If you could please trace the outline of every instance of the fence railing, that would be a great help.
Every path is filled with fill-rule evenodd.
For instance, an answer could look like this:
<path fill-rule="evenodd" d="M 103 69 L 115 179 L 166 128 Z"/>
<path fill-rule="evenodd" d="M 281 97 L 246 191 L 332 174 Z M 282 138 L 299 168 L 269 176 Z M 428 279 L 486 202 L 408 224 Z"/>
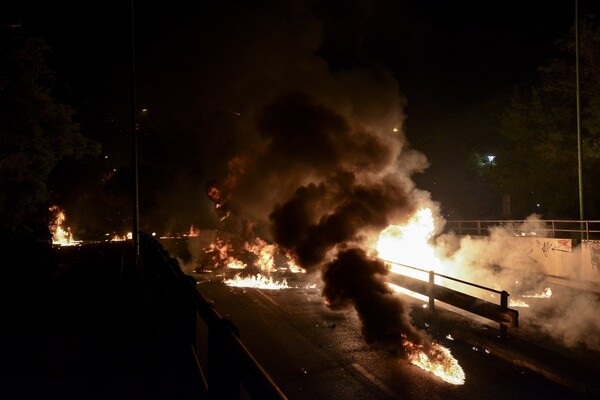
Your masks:
<path fill-rule="evenodd" d="M 460 235 L 488 235 L 491 229 L 498 227 L 505 229 L 517 236 L 533 236 L 557 238 L 573 239 L 577 241 L 584 240 L 600 240 L 600 220 L 458 220 L 454 221 L 447 221 L 444 230 L 448 232 L 452 231 Z"/>
<path fill-rule="evenodd" d="M 406 268 L 424 273 L 428 275 L 428 282 L 402 274 L 390 274 L 390 281 L 395 284 L 409 290 L 428 297 L 428 305 L 430 310 L 435 311 L 435 299 L 445 303 L 499 323 L 500 332 L 503 339 L 507 338 L 508 327 L 518 327 L 518 318 L 519 314 L 517 310 L 508 308 L 509 303 L 508 298 L 511 295 L 506 291 L 501 291 L 431 271 L 387 260 L 381 260 L 387 263 L 394 264 Z M 492 292 L 500 295 L 500 303 L 496 304 L 465 293 L 442 286 L 435 283 L 435 276 L 486 291 Z"/>
<path fill-rule="evenodd" d="M 183 273 L 176 259 L 170 257 L 168 252 L 164 250 L 161 244 L 149 236 L 142 233 L 141 237 L 144 259 L 153 260 L 145 263 L 144 268 L 151 267 L 153 273 L 158 275 L 161 281 L 182 310 L 181 327 L 188 332 L 189 348 L 196 361 L 198 380 L 203 388 L 204 398 L 229 400 L 240 399 L 242 386 L 252 399 L 266 399 L 281 400 L 287 398 L 240 339 L 238 330 L 232 321 L 222 318 L 213 307 L 196 288 L 196 282 L 194 278 Z M 206 358 L 201 360 L 200 343 L 198 343 L 197 326 L 199 316 L 208 330 L 206 349 Z M 206 365 L 206 372 L 201 366 Z"/>

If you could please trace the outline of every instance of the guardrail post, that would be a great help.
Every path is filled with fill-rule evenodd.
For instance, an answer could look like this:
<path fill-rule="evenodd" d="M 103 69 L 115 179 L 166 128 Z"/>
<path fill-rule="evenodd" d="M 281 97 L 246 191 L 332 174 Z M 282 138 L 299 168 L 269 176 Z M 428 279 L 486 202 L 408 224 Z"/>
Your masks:
<path fill-rule="evenodd" d="M 431 311 L 434 311 L 435 303 L 435 272 L 431 270 L 429 272 L 429 283 L 428 290 L 429 302 L 429 306 L 428 306 Z"/>
<path fill-rule="evenodd" d="M 508 308 L 508 300 L 509 294 L 508 292 L 503 290 L 501 293 L 501 303 L 500 305 L 502 310 L 507 310 Z M 507 339 L 508 335 L 508 327 L 500 322 L 500 338 L 503 339 Z"/>

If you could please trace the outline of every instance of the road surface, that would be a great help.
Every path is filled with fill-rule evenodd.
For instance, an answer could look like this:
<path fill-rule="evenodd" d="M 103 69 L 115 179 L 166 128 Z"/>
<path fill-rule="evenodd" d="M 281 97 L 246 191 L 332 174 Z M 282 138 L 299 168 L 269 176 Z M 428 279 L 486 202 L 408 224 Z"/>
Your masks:
<path fill-rule="evenodd" d="M 291 289 L 275 290 L 230 287 L 224 284 L 217 273 L 194 274 L 198 282 L 197 288 L 214 306 L 221 316 L 234 322 L 239 329 L 241 339 L 267 371 L 289 399 L 462 399 L 577 399 L 586 397 L 572 388 L 518 363 L 508 361 L 483 345 L 453 337 L 457 333 L 455 329 L 428 319 L 424 314 L 415 315 L 415 326 L 429 331 L 434 340 L 449 348 L 465 372 L 466 379 L 463 385 L 450 384 L 415 366 L 388 349 L 366 344 L 361 335 L 361 324 L 355 311 L 331 311 L 325 306 L 319 288 L 307 288 L 307 282 L 295 279 L 289 282 Z"/>

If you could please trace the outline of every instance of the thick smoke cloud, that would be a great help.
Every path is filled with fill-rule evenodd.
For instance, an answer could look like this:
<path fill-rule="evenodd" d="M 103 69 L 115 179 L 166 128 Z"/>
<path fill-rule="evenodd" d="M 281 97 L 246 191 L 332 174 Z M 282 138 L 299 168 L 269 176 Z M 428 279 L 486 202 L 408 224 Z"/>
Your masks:
<path fill-rule="evenodd" d="M 485 286 L 509 291 L 510 298 L 516 305 L 510 307 L 519 310 L 521 325 L 529 327 L 530 331 L 539 333 L 541 340 L 553 340 L 568 348 L 585 348 L 600 352 L 600 341 L 595 333 L 600 332 L 598 293 L 591 289 L 591 283 L 582 281 L 578 274 L 582 269 L 582 243 L 561 257 L 562 272 L 553 272 L 549 258 L 547 265 L 533 258 L 531 244 L 538 240 L 543 242 L 544 238 L 552 237 L 552 226 L 548 226 L 538 215 L 532 214 L 522 223 L 508 224 L 491 228 L 487 236 L 458 236 L 452 233 L 443 234 L 437 237 L 435 243 L 437 254 L 450 275 Z M 481 297 L 487 295 L 473 289 L 473 295 Z M 458 286 L 456 290 L 470 290 L 462 286 Z M 528 307 L 519 307 L 519 302 L 525 303 Z M 445 285 L 452 287 L 453 283 L 449 280 Z M 573 283 L 578 286 L 569 288 Z M 559 275 L 557 279 L 550 277 Z"/>
<path fill-rule="evenodd" d="M 362 318 L 365 339 L 383 342 L 404 335 L 415 338 L 405 307 L 385 289 L 386 270 L 365 249 L 366 242 L 388 224 L 402 224 L 418 206 L 429 206 L 439 217 L 439 209 L 426 193 L 415 188 L 412 176 L 428 167 L 426 157 L 409 148 L 402 131 L 406 101 L 390 72 L 370 60 L 363 60 L 354 68 L 335 69 L 323 55 L 325 23 L 314 16 L 302 1 L 259 7 L 253 3 L 233 1 L 212 5 L 194 25 L 202 28 L 201 34 L 193 30 L 196 42 L 193 62 L 169 59 L 178 69 L 173 77 L 189 76 L 189 88 L 199 95 L 185 107 L 193 108 L 198 124 L 193 134 L 197 139 L 196 159 L 185 159 L 200 173 L 188 187 L 203 187 L 207 180 L 215 178 L 226 185 L 238 211 L 256 222 L 260 235 L 295 253 L 303 267 L 324 277 L 323 291 L 331 306 L 337 308 L 354 307 Z M 509 231 L 495 230 L 488 239 L 461 238 L 445 235 L 436 241 L 436 249 L 451 275 L 514 293 L 523 288 L 540 291 L 545 288 L 534 268 L 523 273 L 514 270 L 523 255 L 512 250 Z M 539 325 L 568 341 L 593 343 L 582 328 L 592 323 L 556 323 L 578 315 L 598 315 L 593 303 L 583 298 L 555 305 L 539 312 Z M 580 307 L 578 312 L 566 305 Z"/>
<path fill-rule="evenodd" d="M 310 272 L 322 275 L 324 296 L 333 309 L 354 307 L 362 320 L 365 339 L 401 347 L 402 337 L 424 345 L 425 338 L 411 325 L 407 307 L 387 288 L 385 281 L 386 267 L 365 250 L 367 242 L 388 224 L 404 222 L 429 195 L 415 188 L 410 176 L 428 166 L 424 156 L 409 149 L 402 131 L 405 101 L 396 82 L 388 71 L 374 64 L 351 70 L 334 72 L 320 55 L 322 25 L 301 6 L 284 13 L 275 9 L 257 14 L 252 10 L 232 26 L 227 24 L 226 46 L 215 52 L 216 59 L 222 62 L 205 68 L 213 84 L 218 81 L 226 91 L 228 102 L 238 104 L 239 116 L 224 134 L 230 139 L 229 154 L 216 161 L 212 169 L 227 189 L 231 202 L 242 215 L 255 221 L 258 233 L 296 255 L 298 263 Z M 232 171 L 232 160 L 245 160 L 243 168 Z"/>
<path fill-rule="evenodd" d="M 299 188 L 294 196 L 284 203 L 276 206 L 271 216 L 272 228 L 275 240 L 282 245 L 294 250 L 298 257 L 301 265 L 310 269 L 324 261 L 327 251 L 339 244 L 359 241 L 361 233 L 369 230 L 378 231 L 390 224 L 391 215 L 401 213 L 408 215 L 416 207 L 401 186 L 395 186 L 390 180 L 385 180 L 381 183 L 374 183 L 369 186 L 356 183 L 353 175 L 347 174 L 340 179 L 330 179 L 327 183 L 317 186 L 313 184 Z"/>
<path fill-rule="evenodd" d="M 384 278 L 388 271 L 383 262 L 369 258 L 362 249 L 352 248 L 340 252 L 333 261 L 326 265 L 323 272 L 323 278 L 325 285 L 323 293 L 332 309 L 342 309 L 351 306 L 355 307 L 363 323 L 362 333 L 367 343 L 382 343 L 399 349 L 404 337 L 416 344 L 428 345 L 429 341 L 424 333 L 414 328 L 409 317 L 407 306 L 396 296 L 392 292 L 387 285 Z"/>

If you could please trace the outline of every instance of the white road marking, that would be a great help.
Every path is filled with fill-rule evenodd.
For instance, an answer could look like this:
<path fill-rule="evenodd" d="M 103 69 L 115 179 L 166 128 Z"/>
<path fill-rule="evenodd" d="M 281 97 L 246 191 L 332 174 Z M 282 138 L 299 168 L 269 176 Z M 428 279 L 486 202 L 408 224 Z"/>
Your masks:
<path fill-rule="evenodd" d="M 272 299 L 272 297 L 265 294 L 264 294 L 262 290 L 258 289 L 257 289 L 254 291 L 258 293 L 273 304 L 277 306 L 280 306 L 280 304 L 276 302 L 276 301 Z"/>
<path fill-rule="evenodd" d="M 376 377 L 370 373 L 363 367 L 359 363 L 354 363 L 350 365 L 366 378 L 378 387 L 384 392 L 392 398 L 396 397 L 396 393 L 395 393 L 389 388 L 380 380 Z"/>

